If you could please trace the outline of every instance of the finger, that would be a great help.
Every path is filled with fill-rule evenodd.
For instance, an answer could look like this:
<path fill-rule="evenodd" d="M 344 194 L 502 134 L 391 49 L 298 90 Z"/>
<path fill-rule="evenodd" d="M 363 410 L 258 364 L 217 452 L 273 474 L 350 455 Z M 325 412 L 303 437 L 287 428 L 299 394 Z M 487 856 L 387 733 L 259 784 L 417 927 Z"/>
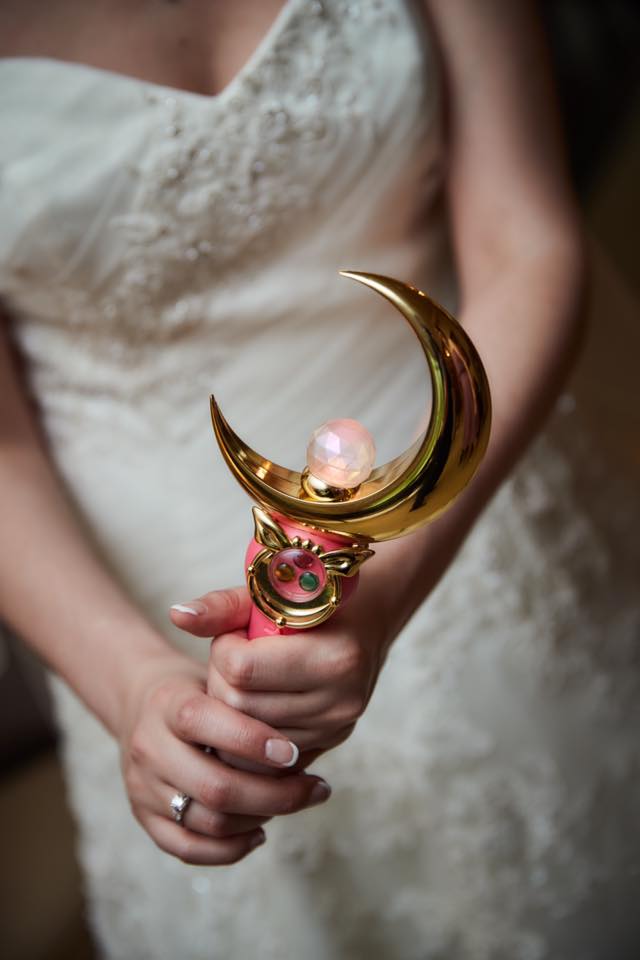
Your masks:
<path fill-rule="evenodd" d="M 294 768 L 296 772 L 304 769 L 307 764 L 300 761 L 311 751 L 318 750 L 323 751 L 332 749 L 345 741 L 354 731 L 357 724 L 353 723 L 346 726 L 314 729 L 293 729 L 285 728 L 282 732 L 288 736 L 295 736 L 300 743 L 300 756 Z"/>
<path fill-rule="evenodd" d="M 253 832 L 223 839 L 215 839 L 192 832 L 162 816 L 151 815 L 144 825 L 151 837 L 161 849 L 188 864 L 205 865 L 224 865 L 237 862 L 266 840 L 264 832 L 261 828 Z"/>
<path fill-rule="evenodd" d="M 297 745 L 283 737 L 277 729 L 243 714 L 224 703 L 202 692 L 197 692 L 172 706 L 167 721 L 170 729 L 183 741 L 204 745 L 230 753 L 242 758 L 280 768 L 292 767 L 297 762 L 299 751 Z"/>
<path fill-rule="evenodd" d="M 241 835 L 255 831 L 259 827 L 269 822 L 271 818 L 266 816 L 248 816 L 218 813 L 208 810 L 201 804 L 195 802 L 190 805 L 183 821 L 184 826 L 193 832 L 216 839 L 224 839 L 232 836 Z"/>
<path fill-rule="evenodd" d="M 314 631 L 314 635 L 297 634 L 257 638 L 250 641 L 237 634 L 227 633 L 217 636 L 211 645 L 210 664 L 219 671 L 230 685 L 246 690 L 281 692 L 304 692 L 334 681 L 339 674 L 346 659 L 340 648 L 339 638 L 335 636 L 331 643 L 324 642 Z"/>
<path fill-rule="evenodd" d="M 184 744 L 173 738 L 168 738 L 163 754 L 162 770 L 158 771 L 164 780 L 210 810 L 216 812 L 257 816 L 271 816 L 291 813 L 327 800 L 331 792 L 329 787 L 322 778 L 301 774 L 293 774 L 279 778 L 233 769 L 213 756 L 206 756 L 198 749 Z"/>
<path fill-rule="evenodd" d="M 239 834 L 243 834 L 255 831 L 259 827 L 268 822 L 271 818 L 264 816 L 249 816 L 216 812 L 209 810 L 197 801 L 192 800 L 187 807 L 182 819 L 181 826 L 196 833 L 216 839 L 223 839 Z M 176 791 L 170 784 L 160 783 L 154 793 L 152 813 L 171 817 L 171 800 Z"/>
<path fill-rule="evenodd" d="M 211 696 L 215 697 L 234 709 L 240 712 L 277 728 L 287 727 L 305 727 L 322 715 L 332 706 L 334 697 L 331 690 L 327 688 L 301 693 L 279 693 L 249 692 L 231 686 L 217 670 L 213 669 L 209 673 L 207 692 Z"/>
<path fill-rule="evenodd" d="M 271 776 L 285 776 L 304 771 L 307 764 L 301 759 L 311 751 L 317 750 L 324 751 L 332 749 L 341 744 L 353 733 L 357 723 L 353 723 L 345 726 L 320 726 L 306 729 L 298 728 L 285 728 L 280 732 L 300 744 L 300 755 L 295 765 L 288 771 L 273 771 L 263 765 L 257 765 L 238 760 L 233 756 L 222 751 L 218 751 L 218 759 L 227 765 L 235 769 L 248 770 Z"/>
<path fill-rule="evenodd" d="M 200 637 L 209 637 L 246 627 L 249 619 L 251 603 L 246 587 L 237 587 L 228 589 L 212 591 L 195 600 L 173 604 L 170 609 L 170 616 L 173 623 L 181 629 Z"/>
<path fill-rule="evenodd" d="M 354 723 L 344 727 L 318 728 L 305 730 L 297 729 L 282 731 L 288 736 L 296 739 L 301 745 L 300 757 L 291 772 L 296 773 L 304 772 L 311 762 L 323 752 L 333 749 L 341 744 L 352 734 L 356 724 Z M 223 752 L 219 752 L 218 757 L 223 763 L 235 769 L 247 770 L 271 776 L 279 776 L 282 775 L 263 766 L 239 761 L 234 757 Z M 288 772 L 285 776 L 291 776 Z"/>

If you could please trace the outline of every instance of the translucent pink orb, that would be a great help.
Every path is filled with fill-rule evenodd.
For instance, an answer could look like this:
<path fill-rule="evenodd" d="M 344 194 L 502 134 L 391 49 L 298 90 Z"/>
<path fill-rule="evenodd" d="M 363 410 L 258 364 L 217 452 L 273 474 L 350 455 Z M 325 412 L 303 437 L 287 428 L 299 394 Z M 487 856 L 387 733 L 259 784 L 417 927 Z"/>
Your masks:
<path fill-rule="evenodd" d="M 342 489 L 355 487 L 366 480 L 371 473 L 375 460 L 375 446 L 372 436 L 363 425 L 353 419 L 336 419 L 325 423 L 314 431 L 307 449 L 307 465 L 312 475 L 330 486 Z"/>

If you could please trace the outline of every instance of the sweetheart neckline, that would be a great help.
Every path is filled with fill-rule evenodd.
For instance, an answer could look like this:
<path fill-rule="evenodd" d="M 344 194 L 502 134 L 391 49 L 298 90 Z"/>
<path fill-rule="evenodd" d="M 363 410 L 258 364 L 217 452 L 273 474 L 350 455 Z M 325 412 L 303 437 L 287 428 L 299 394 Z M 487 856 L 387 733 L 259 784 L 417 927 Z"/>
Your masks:
<path fill-rule="evenodd" d="M 70 60 L 44 55 L 24 55 L 0 57 L 0 66 L 4 63 L 37 63 L 63 69 L 74 70 L 125 84 L 137 85 L 166 95 L 211 105 L 223 102 L 235 94 L 246 80 L 257 73 L 265 58 L 282 34 L 286 25 L 304 0 L 286 0 L 271 24 L 246 61 L 223 88 L 217 93 L 204 93 L 162 83 L 79 61 Z"/>

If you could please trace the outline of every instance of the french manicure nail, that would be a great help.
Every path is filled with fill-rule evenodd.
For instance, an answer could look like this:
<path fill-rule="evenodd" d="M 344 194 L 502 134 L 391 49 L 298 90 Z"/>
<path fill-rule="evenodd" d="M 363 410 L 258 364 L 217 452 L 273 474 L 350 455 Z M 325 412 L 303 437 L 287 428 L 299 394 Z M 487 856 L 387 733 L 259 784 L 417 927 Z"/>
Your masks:
<path fill-rule="evenodd" d="M 310 794 L 310 805 L 321 803 L 327 799 L 331 794 L 331 788 L 327 782 L 323 780 L 319 780 L 314 786 Z"/>
<path fill-rule="evenodd" d="M 191 601 L 187 604 L 180 603 L 176 603 L 171 606 L 171 609 L 177 612 L 197 616 L 206 612 L 207 609 L 205 604 L 200 601 L 196 600 L 195 601 Z"/>
<path fill-rule="evenodd" d="M 268 759 L 284 767 L 291 767 L 297 762 L 299 755 L 299 749 L 294 743 L 288 740 L 280 739 L 267 739 L 265 746 L 265 754 Z"/>

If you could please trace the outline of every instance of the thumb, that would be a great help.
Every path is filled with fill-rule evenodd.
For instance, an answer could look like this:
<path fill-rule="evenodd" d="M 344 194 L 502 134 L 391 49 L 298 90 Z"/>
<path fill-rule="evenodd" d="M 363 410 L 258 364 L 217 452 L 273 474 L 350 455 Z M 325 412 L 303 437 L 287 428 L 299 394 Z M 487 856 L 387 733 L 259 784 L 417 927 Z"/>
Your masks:
<path fill-rule="evenodd" d="M 210 637 L 247 627 L 251 606 L 251 601 L 246 587 L 236 587 L 220 590 L 212 591 L 195 600 L 173 604 L 170 609 L 170 618 L 177 627 L 196 636 Z"/>

